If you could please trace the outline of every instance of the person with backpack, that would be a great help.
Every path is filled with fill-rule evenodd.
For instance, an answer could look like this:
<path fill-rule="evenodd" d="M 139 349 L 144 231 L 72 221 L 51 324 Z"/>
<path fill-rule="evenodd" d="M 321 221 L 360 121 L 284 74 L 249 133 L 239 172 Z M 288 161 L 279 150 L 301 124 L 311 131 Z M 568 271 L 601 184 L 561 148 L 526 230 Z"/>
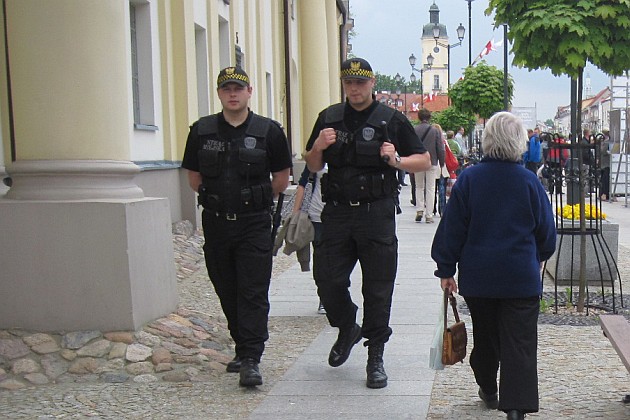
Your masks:
<path fill-rule="evenodd" d="M 541 163 L 542 157 L 542 151 L 537 127 L 535 130 L 529 129 L 527 131 L 529 137 L 527 151 L 525 152 L 523 160 L 526 168 L 537 174 L 538 169 Z"/>
<path fill-rule="evenodd" d="M 415 222 L 421 222 L 424 215 L 426 223 L 433 223 L 433 218 L 432 214 L 435 204 L 435 191 L 436 179 L 439 179 L 440 173 L 440 168 L 444 166 L 445 150 L 441 129 L 438 129 L 430 124 L 431 114 L 429 110 L 422 108 L 418 113 L 420 124 L 415 127 L 415 132 L 421 140 L 425 148 L 429 153 L 431 160 L 431 168 L 425 172 L 420 172 L 415 174 L 416 189 L 416 198 L 419 208 L 416 213 Z"/>

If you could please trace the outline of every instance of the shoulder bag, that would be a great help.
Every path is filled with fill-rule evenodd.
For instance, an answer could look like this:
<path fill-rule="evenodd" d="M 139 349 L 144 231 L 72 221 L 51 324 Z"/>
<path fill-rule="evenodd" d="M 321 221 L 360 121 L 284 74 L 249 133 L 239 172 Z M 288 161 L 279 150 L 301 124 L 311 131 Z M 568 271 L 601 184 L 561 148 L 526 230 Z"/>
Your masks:
<path fill-rule="evenodd" d="M 464 322 L 460 320 L 457 308 L 457 303 L 455 298 L 447 288 L 444 292 L 444 331 L 443 336 L 442 363 L 445 365 L 452 365 L 458 362 L 462 362 L 466 355 L 467 337 L 466 327 Z M 449 300 L 454 313 L 456 322 L 450 326 L 447 326 L 447 309 Z"/>

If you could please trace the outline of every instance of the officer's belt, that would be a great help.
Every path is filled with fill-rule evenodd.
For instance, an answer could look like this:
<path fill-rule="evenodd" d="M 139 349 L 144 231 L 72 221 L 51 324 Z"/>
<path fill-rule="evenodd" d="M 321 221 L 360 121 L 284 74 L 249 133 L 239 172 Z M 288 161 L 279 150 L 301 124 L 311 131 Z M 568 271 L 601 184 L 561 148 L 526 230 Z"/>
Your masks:
<path fill-rule="evenodd" d="M 233 211 L 233 209 L 226 208 L 225 201 L 217 194 L 212 194 L 206 191 L 205 187 L 199 187 L 198 204 L 211 213 L 225 216 L 227 220 L 236 220 L 240 217 L 269 212 L 271 208 L 266 208 L 265 204 L 265 195 L 264 191 L 265 187 L 262 184 L 248 187 L 241 188 L 239 205 L 239 211 Z"/>
<path fill-rule="evenodd" d="M 209 211 L 209 214 L 218 218 L 225 219 L 229 221 L 233 221 L 240 220 L 251 217 L 255 216 L 259 216 L 265 214 L 270 214 L 270 211 L 261 210 L 259 211 L 254 211 L 242 213 L 215 212 Z"/>
<path fill-rule="evenodd" d="M 366 205 L 369 205 L 376 202 L 388 199 L 393 199 L 393 197 L 381 197 L 376 199 L 368 200 L 353 201 L 341 200 L 332 200 L 329 202 L 335 206 L 343 206 L 358 207 Z"/>

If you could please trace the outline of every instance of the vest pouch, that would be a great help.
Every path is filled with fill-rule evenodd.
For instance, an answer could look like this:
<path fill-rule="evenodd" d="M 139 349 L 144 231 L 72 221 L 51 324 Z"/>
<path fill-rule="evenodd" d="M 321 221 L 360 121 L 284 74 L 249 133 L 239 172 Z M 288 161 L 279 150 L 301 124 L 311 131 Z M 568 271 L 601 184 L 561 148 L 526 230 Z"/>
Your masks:
<path fill-rule="evenodd" d="M 374 174 L 371 176 L 372 192 L 372 197 L 377 198 L 385 196 L 385 192 L 384 183 L 385 183 L 384 174 L 380 173 L 381 174 Z"/>
<path fill-rule="evenodd" d="M 355 141 L 355 152 L 356 166 L 361 167 L 380 167 L 382 162 L 380 154 L 380 148 L 383 142 L 377 141 Z"/>
<path fill-rule="evenodd" d="M 221 174 L 222 170 L 222 160 L 220 156 L 221 152 L 214 150 L 198 150 L 198 156 L 200 173 L 204 176 L 209 178 L 213 178 L 217 177 Z"/>
<path fill-rule="evenodd" d="M 374 198 L 372 192 L 372 175 L 368 174 L 362 174 L 349 179 L 344 186 L 344 200 L 352 202 L 369 201 L 373 201 Z"/>
<path fill-rule="evenodd" d="M 323 158 L 325 162 L 332 166 L 341 166 L 345 163 L 343 160 L 343 155 L 344 143 L 337 141 L 329 146 L 328 148 L 323 151 Z"/>
<path fill-rule="evenodd" d="M 330 175 L 327 173 L 325 173 L 320 180 L 320 185 L 322 198 L 322 202 L 331 202 L 336 200 L 340 200 L 342 196 L 342 190 L 340 185 L 332 181 Z"/>
<path fill-rule="evenodd" d="M 202 206 L 205 209 L 211 211 L 218 211 L 220 208 L 219 204 L 220 202 L 218 195 L 208 193 L 206 187 L 202 185 L 199 189 L 198 194 L 198 205 Z"/>
<path fill-rule="evenodd" d="M 270 184 L 261 184 L 241 189 L 241 212 L 256 211 L 265 209 L 269 209 L 272 204 L 271 194 L 272 190 Z"/>
<path fill-rule="evenodd" d="M 261 149 L 255 149 L 239 148 L 239 174 L 244 177 L 259 177 L 265 174 L 266 166 L 266 151 Z"/>

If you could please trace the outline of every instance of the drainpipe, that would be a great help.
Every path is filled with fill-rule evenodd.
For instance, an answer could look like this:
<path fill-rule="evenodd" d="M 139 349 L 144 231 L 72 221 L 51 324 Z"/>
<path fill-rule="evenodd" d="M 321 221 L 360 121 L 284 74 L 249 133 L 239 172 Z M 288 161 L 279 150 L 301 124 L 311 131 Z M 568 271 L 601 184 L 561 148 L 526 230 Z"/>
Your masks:
<path fill-rule="evenodd" d="M 291 98 L 292 100 L 291 87 L 291 66 L 290 43 L 290 9 L 289 0 L 284 0 L 283 4 L 284 12 L 284 51 L 285 73 L 285 102 L 287 119 L 286 117 L 286 132 L 288 140 L 290 153 L 293 155 L 292 136 L 292 105 Z"/>
<path fill-rule="evenodd" d="M 2 7 L 4 28 L 5 46 L 5 53 L 6 71 L 7 79 L 8 113 L 9 122 L 10 144 L 11 161 L 16 162 L 16 148 L 14 124 L 11 83 L 9 59 L 8 27 L 8 22 L 6 6 L 6 0 L 3 0 Z"/>

